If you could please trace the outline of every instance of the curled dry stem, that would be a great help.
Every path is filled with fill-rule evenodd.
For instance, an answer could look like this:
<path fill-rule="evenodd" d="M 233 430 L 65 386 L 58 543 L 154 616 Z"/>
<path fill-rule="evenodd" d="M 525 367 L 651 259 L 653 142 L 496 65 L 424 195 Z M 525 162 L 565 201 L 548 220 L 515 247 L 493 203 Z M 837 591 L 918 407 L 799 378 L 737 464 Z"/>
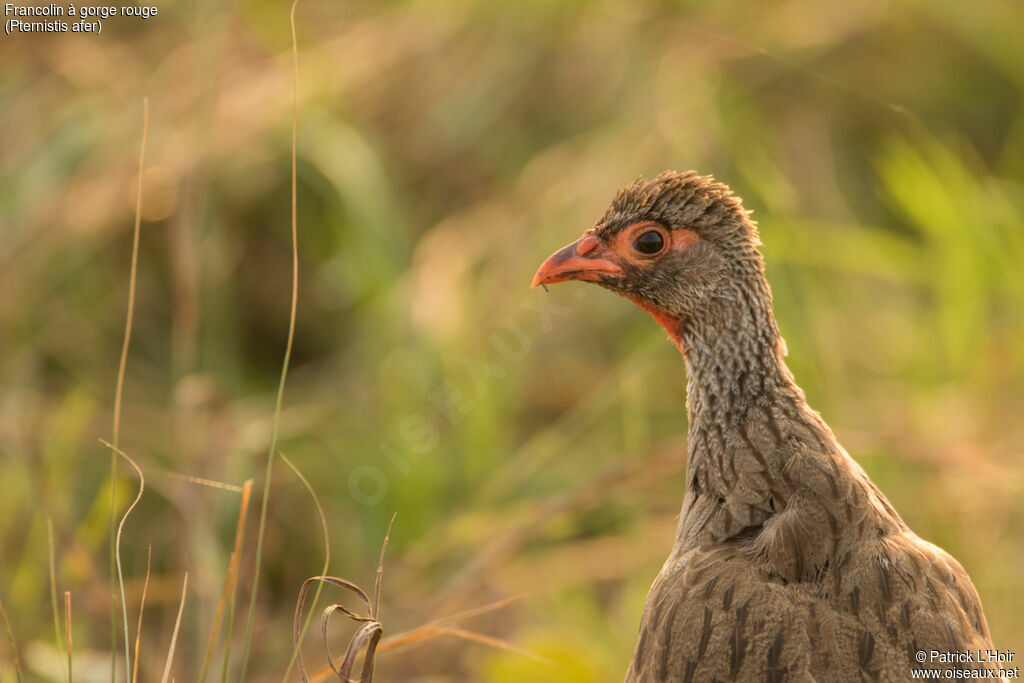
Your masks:
<path fill-rule="evenodd" d="M 305 581 L 300 589 L 294 618 L 293 635 L 296 651 L 296 659 L 300 676 L 304 683 L 309 682 L 299 647 L 301 636 L 304 631 L 300 626 L 305 602 L 309 591 L 314 583 L 320 586 L 326 583 L 346 590 L 354 595 L 363 603 L 366 613 L 360 614 L 338 603 L 327 606 L 321 616 L 321 633 L 330 668 L 342 683 L 350 683 L 352 670 L 362 653 L 363 664 L 359 679 L 360 683 L 372 683 L 377 648 L 383 634 L 383 627 L 379 620 L 384 558 L 394 520 L 393 515 L 383 542 L 376 573 L 372 599 L 355 583 L 342 578 L 324 575 L 311 577 Z M 331 616 L 339 612 L 361 625 L 350 640 L 340 667 L 336 665 L 329 646 L 328 629 Z"/>

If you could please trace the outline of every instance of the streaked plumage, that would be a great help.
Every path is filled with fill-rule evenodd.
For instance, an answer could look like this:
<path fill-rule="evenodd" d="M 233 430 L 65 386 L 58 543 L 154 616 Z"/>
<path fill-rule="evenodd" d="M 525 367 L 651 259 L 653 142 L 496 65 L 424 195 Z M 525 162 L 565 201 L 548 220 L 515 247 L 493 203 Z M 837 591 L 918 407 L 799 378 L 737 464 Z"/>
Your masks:
<path fill-rule="evenodd" d="M 692 173 L 666 172 L 651 180 L 641 180 L 621 190 L 602 219 L 577 242 L 552 256 L 537 273 L 534 285 L 573 279 L 592 280 L 637 302 L 665 327 L 686 358 L 689 455 L 681 516 L 672 552 L 649 592 L 627 681 L 895 681 L 909 679 L 918 651 L 972 651 L 993 649 L 978 595 L 961 565 L 942 549 L 916 536 L 806 401 L 784 361 L 785 347 L 775 322 L 755 225 L 727 187 Z M 642 253 L 658 243 L 651 230 L 665 243 L 660 254 Z M 987 663 L 970 662 L 947 666 L 982 669 Z"/>

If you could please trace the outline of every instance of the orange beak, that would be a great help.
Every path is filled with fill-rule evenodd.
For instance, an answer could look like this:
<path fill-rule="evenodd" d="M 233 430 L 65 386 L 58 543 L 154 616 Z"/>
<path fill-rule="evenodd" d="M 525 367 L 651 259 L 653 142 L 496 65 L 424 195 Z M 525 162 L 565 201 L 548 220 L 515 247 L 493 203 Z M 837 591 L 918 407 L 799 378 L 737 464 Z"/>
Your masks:
<path fill-rule="evenodd" d="M 613 278 L 622 277 L 625 273 L 618 264 L 607 258 L 607 252 L 602 241 L 595 235 L 588 232 L 577 241 L 555 252 L 540 266 L 533 279 L 531 288 L 571 280 L 600 282 Z"/>

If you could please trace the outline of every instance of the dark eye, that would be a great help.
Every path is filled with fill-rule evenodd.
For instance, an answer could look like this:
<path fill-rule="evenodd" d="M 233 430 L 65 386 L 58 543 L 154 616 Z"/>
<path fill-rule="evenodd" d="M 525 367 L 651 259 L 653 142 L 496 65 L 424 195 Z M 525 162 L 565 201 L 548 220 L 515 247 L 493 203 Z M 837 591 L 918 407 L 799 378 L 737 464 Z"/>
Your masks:
<path fill-rule="evenodd" d="M 656 254 L 661 251 L 664 246 L 664 239 L 660 232 L 654 230 L 650 230 L 638 236 L 633 243 L 633 248 L 637 251 L 643 254 L 650 255 Z"/>

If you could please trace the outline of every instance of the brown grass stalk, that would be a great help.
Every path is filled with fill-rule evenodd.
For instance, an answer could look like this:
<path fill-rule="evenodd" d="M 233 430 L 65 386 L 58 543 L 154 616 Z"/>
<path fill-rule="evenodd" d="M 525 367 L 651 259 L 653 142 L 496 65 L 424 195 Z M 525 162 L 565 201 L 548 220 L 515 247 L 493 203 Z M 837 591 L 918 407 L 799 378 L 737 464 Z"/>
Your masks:
<path fill-rule="evenodd" d="M 167 477 L 206 487 L 213 488 L 239 493 L 243 493 L 243 486 L 239 486 L 205 478 L 189 475 L 180 474 L 172 471 L 163 471 L 157 473 Z"/>
<path fill-rule="evenodd" d="M 230 643 L 233 630 L 233 622 L 237 593 L 237 583 L 246 527 L 253 480 L 247 480 L 242 487 L 235 487 L 218 482 L 192 477 L 182 477 L 193 483 L 229 490 L 238 490 L 241 494 L 241 498 L 233 549 L 230 556 L 216 610 L 212 629 L 208 639 L 198 679 L 199 683 L 205 681 L 222 624 L 225 618 L 225 608 L 228 613 L 228 620 L 225 629 L 225 646 L 222 676 L 226 681 L 227 668 L 230 657 Z"/>
<path fill-rule="evenodd" d="M 252 479 L 245 481 L 243 487 L 238 526 L 236 530 L 235 546 L 229 566 L 229 574 L 231 587 L 227 605 L 227 619 L 224 640 L 225 646 L 222 667 L 222 682 L 226 683 L 230 660 L 231 646 L 237 601 L 237 592 L 239 571 L 246 525 L 253 481 Z"/>
<path fill-rule="evenodd" d="M 139 614 L 134 647 L 134 659 L 131 683 L 137 683 L 139 660 L 140 641 L 144 607 L 148 588 L 151 571 L 151 553 L 152 547 L 151 544 L 147 546 L 147 564 L 145 577 L 140 601 Z"/>
<path fill-rule="evenodd" d="M 115 560 L 122 610 L 124 637 L 126 676 L 126 680 L 131 680 L 132 675 L 127 614 L 127 606 L 125 598 L 123 574 L 120 551 L 121 539 L 125 523 L 128 517 L 140 501 L 145 487 L 145 479 L 141 470 L 132 458 L 112 444 L 100 439 L 101 443 L 109 447 L 114 452 L 124 458 L 133 468 L 139 478 L 139 489 L 135 498 L 123 515 L 117 527 L 115 542 Z"/>
<path fill-rule="evenodd" d="M 167 658 L 161 681 L 161 683 L 167 683 L 169 678 L 178 635 L 180 627 L 187 594 L 188 576 L 188 572 L 185 572 L 184 577 L 180 602 L 178 611 L 172 635 Z"/>
<path fill-rule="evenodd" d="M 115 391 L 112 432 L 112 440 L 113 444 L 110 461 L 110 485 L 111 489 L 109 535 L 110 554 L 111 622 L 111 683 L 115 682 L 116 648 L 117 650 L 116 607 L 117 594 L 114 590 L 115 572 L 119 585 L 122 602 L 124 591 L 120 568 L 116 555 L 117 533 L 115 529 L 115 516 L 117 481 L 117 460 L 116 449 L 119 445 L 120 422 L 124 380 L 133 324 L 138 258 L 139 239 L 141 223 L 144 169 L 146 144 L 148 136 L 149 105 L 148 98 L 143 97 L 143 125 L 139 156 L 136 207 L 134 222 L 126 321 Z M 125 646 L 126 658 L 128 653 L 127 618 L 126 607 L 122 605 L 125 624 Z"/>

